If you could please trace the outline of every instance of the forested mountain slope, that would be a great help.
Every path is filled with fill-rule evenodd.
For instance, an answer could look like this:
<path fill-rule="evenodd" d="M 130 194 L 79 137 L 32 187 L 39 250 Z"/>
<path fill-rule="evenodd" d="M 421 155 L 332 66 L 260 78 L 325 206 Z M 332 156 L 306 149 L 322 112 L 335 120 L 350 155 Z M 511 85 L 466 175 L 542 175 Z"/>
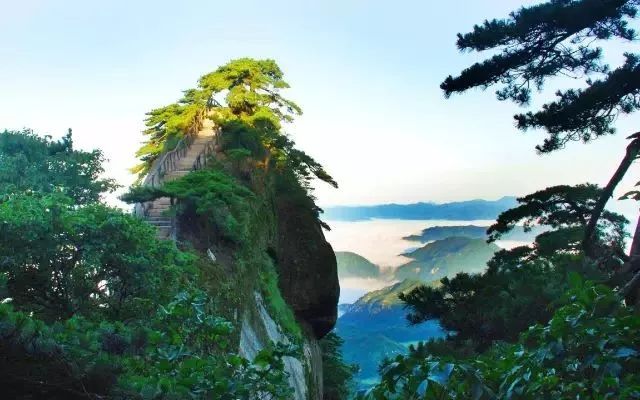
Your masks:
<path fill-rule="evenodd" d="M 301 112 L 299 107 L 279 94 L 287 85 L 273 60 L 236 59 L 200 78 L 197 88 L 185 91 L 182 100 L 147 113 L 146 142 L 138 152 L 142 163 L 134 169 L 143 176 L 154 172 L 168 151 L 186 149 L 184 140 L 206 119 L 215 126 L 216 148 L 199 168 L 169 179 L 133 187 L 122 198 L 143 211 L 137 217 L 103 204 L 101 195 L 114 189 L 114 182 L 103 178 L 102 153 L 75 150 L 71 134 L 57 142 L 28 132 L 0 132 L 0 296 L 0 367 L 5 396 L 18 399 L 237 398 L 321 399 L 323 391 L 322 358 L 340 359 L 322 351 L 319 341 L 335 326 L 339 289 L 335 255 L 324 237 L 309 183 L 312 176 L 337 185 L 318 163 L 301 151 L 281 130 L 282 124 Z M 171 241 L 157 238 L 157 228 L 144 220 L 162 216 L 176 229 Z M 167 198 L 167 210 L 160 215 L 146 215 L 144 204 Z M 345 381 L 332 380 L 327 390 L 341 391 Z M 223 92 L 227 97 L 213 100 L 214 95 Z"/>
<path fill-rule="evenodd" d="M 452 277 L 459 272 L 476 273 L 481 272 L 486 268 L 486 264 L 499 249 L 498 245 L 486 243 L 484 239 L 476 239 L 460 236 L 454 236 L 432 242 L 410 252 L 405 255 L 413 260 L 397 268 L 394 275 L 398 279 L 416 279 L 429 281 L 448 276 Z"/>

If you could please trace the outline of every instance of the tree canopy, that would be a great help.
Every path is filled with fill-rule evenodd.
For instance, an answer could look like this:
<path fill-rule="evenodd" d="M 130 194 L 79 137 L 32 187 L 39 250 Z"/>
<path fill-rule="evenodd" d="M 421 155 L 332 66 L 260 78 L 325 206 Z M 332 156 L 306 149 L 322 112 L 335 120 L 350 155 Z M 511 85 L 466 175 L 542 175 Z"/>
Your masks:
<path fill-rule="evenodd" d="M 5 389 L 5 396 L 18 399 L 105 399 L 138 398 L 156 399 L 205 397 L 227 399 L 266 397 L 289 398 L 291 392 L 284 369 L 283 356 L 295 354 L 290 346 L 274 345 L 261 350 L 252 362 L 239 356 L 232 335 L 234 328 L 221 314 L 219 293 L 212 297 L 204 271 L 210 272 L 213 267 L 196 252 L 179 249 L 174 242 L 157 239 L 156 229 L 144 221 L 100 201 L 100 194 L 113 188 L 112 181 L 101 178 L 103 160 L 99 152 L 80 152 L 73 150 L 71 133 L 58 143 L 26 131 L 0 133 L 0 191 L 0 324 L 0 382 Z M 212 204 L 224 203 L 225 197 L 246 195 L 247 189 L 239 194 L 231 190 L 209 199 Z M 223 186 L 230 181 L 222 179 L 213 183 Z"/>
<path fill-rule="evenodd" d="M 552 0 L 536 5 L 523 7 L 503 19 L 486 20 L 483 24 L 474 26 L 473 32 L 458 35 L 457 45 L 460 50 L 479 51 L 494 50 L 498 53 L 465 69 L 457 76 L 448 76 L 440 86 L 447 96 L 477 87 L 501 86 L 496 93 L 499 100 L 511 100 L 526 106 L 531 101 L 532 90 L 541 90 L 548 79 L 557 76 L 585 77 L 586 87 L 557 92 L 557 100 L 544 105 L 540 111 L 515 115 L 519 129 L 542 128 L 550 134 L 537 149 L 541 152 L 549 152 L 562 148 L 568 141 L 579 140 L 586 142 L 603 135 L 615 132 L 613 124 L 619 113 L 631 113 L 640 107 L 638 96 L 640 92 L 640 66 L 636 54 L 625 54 L 625 64 L 612 70 L 604 61 L 600 41 L 612 39 L 635 40 L 638 34 L 629 25 L 629 20 L 636 18 L 639 4 L 638 0 Z M 595 74 L 598 79 L 588 79 Z"/>
<path fill-rule="evenodd" d="M 637 398 L 640 392 L 640 380 L 638 358 L 640 319 L 631 308 L 624 306 L 615 292 L 609 287 L 582 280 L 577 274 L 572 274 L 567 294 L 561 300 L 562 306 L 557 309 L 548 323 L 534 325 L 520 335 L 516 343 L 497 343 L 484 353 L 458 357 L 452 351 L 434 355 L 434 345 L 422 343 L 411 347 L 408 355 L 400 355 L 386 361 L 381 366 L 381 382 L 360 398 L 375 400 L 414 399 L 515 399 L 519 400 L 556 398 L 560 399 Z"/>
<path fill-rule="evenodd" d="M 551 255 L 557 252 L 576 252 L 583 251 L 583 242 L 584 232 L 592 216 L 593 211 L 602 193 L 602 189 L 592 184 L 583 184 L 575 186 L 561 185 L 547 188 L 517 199 L 520 205 L 500 214 L 496 222 L 488 229 L 489 241 L 494 241 L 511 230 L 518 224 L 522 223 L 525 230 L 529 230 L 534 226 L 545 226 L 552 229 L 536 237 L 535 248 L 539 255 Z M 624 243 L 626 236 L 625 227 L 628 222 L 622 215 L 605 210 L 598 221 L 596 233 L 596 243 L 592 247 L 597 247 L 598 259 L 604 259 L 614 256 L 624 260 L 626 256 L 624 252 Z"/>
<path fill-rule="evenodd" d="M 48 137 L 39 136 L 29 130 L 19 131 L 8 131 L 0 132 L 0 200 L 12 194 L 27 191 L 47 193 L 61 193 L 69 197 L 79 204 L 85 204 L 97 201 L 102 194 L 113 191 L 117 186 L 113 180 L 102 176 L 104 172 L 103 164 L 104 158 L 99 150 L 87 152 L 74 149 L 71 130 L 60 140 L 56 141 Z"/>
<path fill-rule="evenodd" d="M 147 114 L 145 135 L 149 138 L 136 154 L 143 162 L 131 170 L 141 177 L 147 173 L 153 163 L 163 152 L 170 151 L 188 133 L 200 129 L 203 119 L 210 118 L 215 123 L 223 150 L 235 160 L 252 159 L 256 167 L 262 167 L 265 171 L 275 167 L 280 173 L 280 182 L 293 182 L 279 187 L 295 192 L 299 182 L 303 189 L 302 197 L 308 198 L 313 209 L 319 210 L 313 203 L 311 181 L 316 178 L 337 188 L 337 183 L 318 162 L 303 151 L 295 147 L 295 143 L 283 130 L 283 123 L 291 122 L 295 116 L 303 114 L 298 105 L 282 96 L 281 90 L 289 87 L 275 61 L 269 59 L 261 60 L 242 58 L 232 61 L 199 78 L 197 88 L 185 90 L 183 98 L 176 103 L 153 110 Z"/>
<path fill-rule="evenodd" d="M 551 187 L 517 199 L 519 206 L 501 213 L 494 224 L 488 229 L 489 241 L 495 241 L 522 222 L 526 231 L 536 226 L 544 226 L 547 230 L 537 235 L 532 246 L 522 246 L 497 252 L 487 264 L 487 270 L 481 274 L 460 273 L 453 278 L 443 278 L 440 286 L 435 287 L 423 285 L 400 297 L 410 312 L 406 317 L 414 325 L 437 317 L 444 328 L 455 334 L 450 338 L 456 346 L 462 346 L 466 340 L 475 349 L 484 350 L 496 341 L 513 341 L 529 326 L 536 323 L 546 323 L 551 316 L 554 306 L 567 288 L 567 277 L 569 272 L 576 271 L 603 279 L 612 275 L 622 264 L 625 257 L 624 251 L 625 227 L 628 221 L 621 215 L 605 210 L 598 226 L 598 269 L 584 264 L 582 244 L 583 235 L 594 207 L 601 194 L 601 189 L 591 183 L 573 186 L 562 185 Z"/>
<path fill-rule="evenodd" d="M 145 121 L 147 128 L 143 133 L 148 137 L 145 144 L 138 150 L 137 155 L 144 163 L 133 169 L 134 172 L 144 175 L 152 163 L 161 153 L 172 149 L 189 130 L 197 129 L 203 118 L 212 117 L 219 125 L 237 120 L 254 127 L 267 121 L 279 130 L 282 121 L 291 122 L 294 116 L 302 113 L 300 107 L 280 94 L 281 89 L 290 87 L 283 79 L 283 73 L 273 60 L 255 60 L 248 57 L 234 60 L 201 77 L 196 88 L 185 90 L 182 98 L 176 103 L 155 109 L 149 112 Z M 207 112 L 213 108 L 213 112 Z"/>

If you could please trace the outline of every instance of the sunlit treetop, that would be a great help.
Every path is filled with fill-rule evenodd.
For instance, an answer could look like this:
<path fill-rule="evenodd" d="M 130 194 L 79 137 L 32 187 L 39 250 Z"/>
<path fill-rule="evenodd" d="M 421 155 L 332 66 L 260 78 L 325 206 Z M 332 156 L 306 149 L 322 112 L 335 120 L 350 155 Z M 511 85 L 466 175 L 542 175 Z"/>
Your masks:
<path fill-rule="evenodd" d="M 195 129 L 202 118 L 209 117 L 220 124 L 238 120 L 251 126 L 255 125 L 259 121 L 269 121 L 276 129 L 280 129 L 282 122 L 289 122 L 302 113 L 300 107 L 280 94 L 280 90 L 290 87 L 283 79 L 283 73 L 273 60 L 255 60 L 248 57 L 234 60 L 201 77 L 196 88 L 185 90 L 183 96 L 178 102 L 149 111 L 145 123 L 147 129 L 143 132 L 147 138 L 146 141 L 136 154 L 143 162 L 131 170 L 143 176 L 157 157 L 164 152 L 172 149 L 183 136 L 191 129 Z"/>
<path fill-rule="evenodd" d="M 198 84 L 205 96 L 210 93 L 214 96 L 228 89 L 225 98 L 226 106 L 221 111 L 226 111 L 230 114 L 246 122 L 252 123 L 256 118 L 268 118 L 278 125 L 282 121 L 291 122 L 294 116 L 303 114 L 301 108 L 293 102 L 281 96 L 279 90 L 289 88 L 288 84 L 283 79 L 283 73 L 273 60 L 255 60 L 248 58 L 234 60 L 212 72 L 201 77 Z M 195 92 L 193 96 L 199 96 Z"/>

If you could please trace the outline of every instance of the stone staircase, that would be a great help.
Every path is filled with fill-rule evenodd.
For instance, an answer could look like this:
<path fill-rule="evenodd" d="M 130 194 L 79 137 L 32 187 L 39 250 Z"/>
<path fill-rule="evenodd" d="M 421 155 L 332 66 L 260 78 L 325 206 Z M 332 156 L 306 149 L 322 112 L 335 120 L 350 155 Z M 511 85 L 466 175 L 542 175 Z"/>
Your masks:
<path fill-rule="evenodd" d="M 205 166 L 208 158 L 213 152 L 216 136 L 216 130 L 212 120 L 204 117 L 202 123 L 197 132 L 189 137 L 185 137 L 176 149 L 165 154 L 154 166 L 145 179 L 143 186 L 157 186 L 161 184 L 181 177 Z M 164 197 L 136 206 L 135 213 L 156 227 L 158 231 L 158 237 L 163 239 L 174 238 L 175 234 L 174 218 L 167 213 L 171 206 L 171 198 Z"/>

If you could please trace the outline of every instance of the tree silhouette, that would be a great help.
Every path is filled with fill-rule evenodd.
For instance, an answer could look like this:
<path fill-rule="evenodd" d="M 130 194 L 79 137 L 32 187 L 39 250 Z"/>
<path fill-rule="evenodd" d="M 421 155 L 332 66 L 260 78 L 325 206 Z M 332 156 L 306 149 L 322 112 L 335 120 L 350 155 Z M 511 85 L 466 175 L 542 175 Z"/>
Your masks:
<path fill-rule="evenodd" d="M 494 19 L 475 26 L 472 32 L 458 35 L 457 45 L 460 50 L 476 51 L 497 50 L 496 54 L 465 69 L 456 77 L 448 76 L 441 85 L 446 97 L 477 87 L 499 86 L 496 94 L 499 100 L 510 100 L 521 105 L 529 105 L 533 90 L 541 90 L 549 77 L 566 76 L 583 80 L 587 87 L 556 91 L 556 100 L 543 105 L 541 109 L 519 114 L 514 116 L 518 129 L 525 130 L 534 128 L 546 130 L 548 136 L 535 149 L 540 153 L 548 153 L 562 148 L 570 141 L 589 142 L 599 137 L 615 133 L 615 121 L 619 115 L 632 113 L 640 108 L 640 56 L 625 52 L 623 64 L 613 69 L 603 59 L 603 51 L 599 44 L 603 41 L 617 39 L 632 41 L 637 39 L 637 32 L 629 26 L 629 21 L 636 18 L 640 0 L 551 0 L 546 2 L 514 11 L 505 19 Z M 640 152 L 640 138 L 634 133 L 619 167 L 603 190 L 584 232 L 583 246 L 587 255 L 594 258 L 596 251 L 594 244 L 598 220 L 614 190 Z M 636 234 L 629 260 L 622 270 L 638 270 L 640 266 L 640 235 Z"/>

